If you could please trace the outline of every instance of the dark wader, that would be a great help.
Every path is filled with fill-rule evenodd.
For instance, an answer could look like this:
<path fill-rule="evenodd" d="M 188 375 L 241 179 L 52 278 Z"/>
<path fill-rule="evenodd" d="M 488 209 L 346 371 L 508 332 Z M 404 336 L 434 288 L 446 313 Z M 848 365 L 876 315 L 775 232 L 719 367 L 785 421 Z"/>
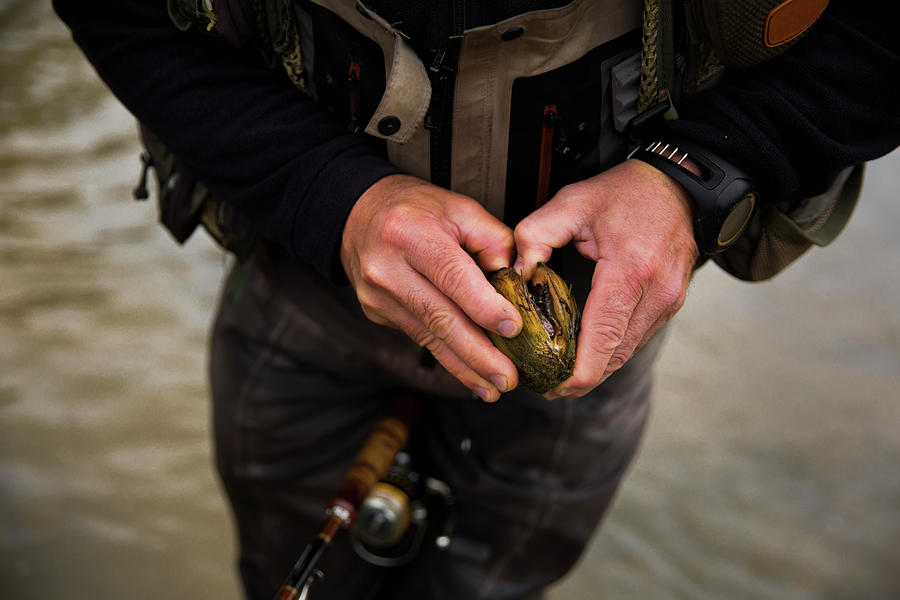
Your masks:
<path fill-rule="evenodd" d="M 240 528 L 240 573 L 250 599 L 269 600 L 321 524 L 323 505 L 333 494 L 378 415 L 386 393 L 403 385 L 424 388 L 428 411 L 419 427 L 441 475 L 453 488 L 458 500 L 456 533 L 475 548 L 471 553 L 427 552 L 409 566 L 396 570 L 377 570 L 356 557 L 342 532 L 325 565 L 326 579 L 314 589 L 313 600 L 371 598 L 415 599 L 540 598 L 541 588 L 565 574 L 575 563 L 604 513 L 636 449 L 647 414 L 651 364 L 658 351 L 660 336 L 589 396 L 581 399 L 548 401 L 522 388 L 506 394 L 491 406 L 476 399 L 438 367 L 421 366 L 420 349 L 399 332 L 372 324 L 363 316 L 350 288 L 335 289 L 307 270 L 268 252 L 255 255 L 226 289 L 213 334 L 211 367 L 218 466 Z M 373 595 L 383 579 L 382 597 Z"/>

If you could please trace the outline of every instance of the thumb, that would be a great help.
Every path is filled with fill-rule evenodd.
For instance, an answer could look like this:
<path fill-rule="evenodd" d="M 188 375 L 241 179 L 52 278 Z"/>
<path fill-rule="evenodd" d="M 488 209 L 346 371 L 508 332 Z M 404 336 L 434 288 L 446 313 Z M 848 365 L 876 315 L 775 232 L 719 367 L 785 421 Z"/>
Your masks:
<path fill-rule="evenodd" d="M 548 261 L 554 249 L 561 248 L 574 239 L 576 234 L 575 219 L 565 211 L 556 209 L 552 204 L 547 204 L 542 207 L 521 221 L 516 227 L 514 233 L 515 244 L 518 254 L 514 269 L 522 271 L 526 280 L 530 279 L 538 262 Z"/>
<path fill-rule="evenodd" d="M 459 233 L 458 239 L 462 247 L 473 256 L 480 267 L 487 272 L 492 272 L 507 267 L 511 264 L 515 247 L 513 233 L 510 228 L 492 215 L 475 201 L 471 201 L 451 212 L 450 218 Z"/>

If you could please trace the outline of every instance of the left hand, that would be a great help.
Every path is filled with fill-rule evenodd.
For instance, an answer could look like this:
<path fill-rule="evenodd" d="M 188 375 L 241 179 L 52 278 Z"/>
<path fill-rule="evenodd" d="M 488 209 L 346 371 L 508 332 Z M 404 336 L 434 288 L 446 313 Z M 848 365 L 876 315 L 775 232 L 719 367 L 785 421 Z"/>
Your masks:
<path fill-rule="evenodd" d="M 694 239 L 689 195 L 677 182 L 648 164 L 635 160 L 629 160 L 594 177 L 562 188 L 549 202 L 520 222 L 514 232 L 519 257 L 515 267 L 524 268 L 526 280 L 530 278 L 537 263 L 548 260 L 553 250 L 572 242 L 583 256 L 596 262 L 589 294 L 583 310 L 575 368 L 572 376 L 548 393 L 548 397 L 578 397 L 586 394 L 629 360 L 683 305 L 692 269 L 698 257 L 698 250 Z"/>

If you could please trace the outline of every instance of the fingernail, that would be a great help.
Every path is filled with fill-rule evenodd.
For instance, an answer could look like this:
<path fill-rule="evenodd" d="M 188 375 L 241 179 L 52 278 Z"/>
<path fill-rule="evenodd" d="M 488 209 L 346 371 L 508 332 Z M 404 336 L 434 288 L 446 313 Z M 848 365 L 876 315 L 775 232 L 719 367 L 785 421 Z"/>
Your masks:
<path fill-rule="evenodd" d="M 500 374 L 496 374 L 492 376 L 491 375 L 490 380 L 500 392 L 504 392 L 508 390 L 508 381 L 506 377 Z"/>
<path fill-rule="evenodd" d="M 498 327 L 498 331 L 502 336 L 507 337 L 512 337 L 516 335 L 518 331 L 518 326 L 511 320 L 505 319 L 500 322 Z"/>
<path fill-rule="evenodd" d="M 485 402 L 491 402 L 491 397 L 490 392 L 486 389 L 479 387 L 477 387 L 472 390 L 479 398 Z"/>

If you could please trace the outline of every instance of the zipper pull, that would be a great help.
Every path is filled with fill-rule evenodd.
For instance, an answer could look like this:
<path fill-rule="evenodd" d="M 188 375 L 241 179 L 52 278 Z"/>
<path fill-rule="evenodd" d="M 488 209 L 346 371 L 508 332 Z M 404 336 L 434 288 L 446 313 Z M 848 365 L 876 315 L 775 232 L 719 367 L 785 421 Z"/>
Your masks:
<path fill-rule="evenodd" d="M 434 51 L 434 56 L 428 69 L 432 87 L 432 96 L 430 106 L 425 118 L 424 127 L 429 130 L 439 130 L 444 124 L 445 109 L 444 100 L 447 94 L 447 83 L 453 70 L 445 64 L 447 53 L 446 49 L 440 48 Z"/>
<path fill-rule="evenodd" d="M 429 68 L 430 73 L 436 76 L 441 73 L 441 71 L 444 67 L 443 63 L 446 57 L 446 50 L 442 48 L 435 51 L 435 55 Z"/>
<path fill-rule="evenodd" d="M 149 199 L 149 192 L 147 186 L 147 180 L 149 168 L 155 165 L 151 155 L 146 150 L 140 153 L 140 158 L 142 162 L 142 168 L 138 182 L 133 191 L 133 196 L 135 200 L 143 201 Z"/>
<path fill-rule="evenodd" d="M 550 105 L 548 110 L 545 109 L 545 127 L 552 129 L 555 133 L 555 142 L 553 145 L 553 151 L 562 157 L 567 157 L 571 150 L 568 144 L 567 136 L 563 120 L 559 115 L 556 109 L 555 105 Z"/>

